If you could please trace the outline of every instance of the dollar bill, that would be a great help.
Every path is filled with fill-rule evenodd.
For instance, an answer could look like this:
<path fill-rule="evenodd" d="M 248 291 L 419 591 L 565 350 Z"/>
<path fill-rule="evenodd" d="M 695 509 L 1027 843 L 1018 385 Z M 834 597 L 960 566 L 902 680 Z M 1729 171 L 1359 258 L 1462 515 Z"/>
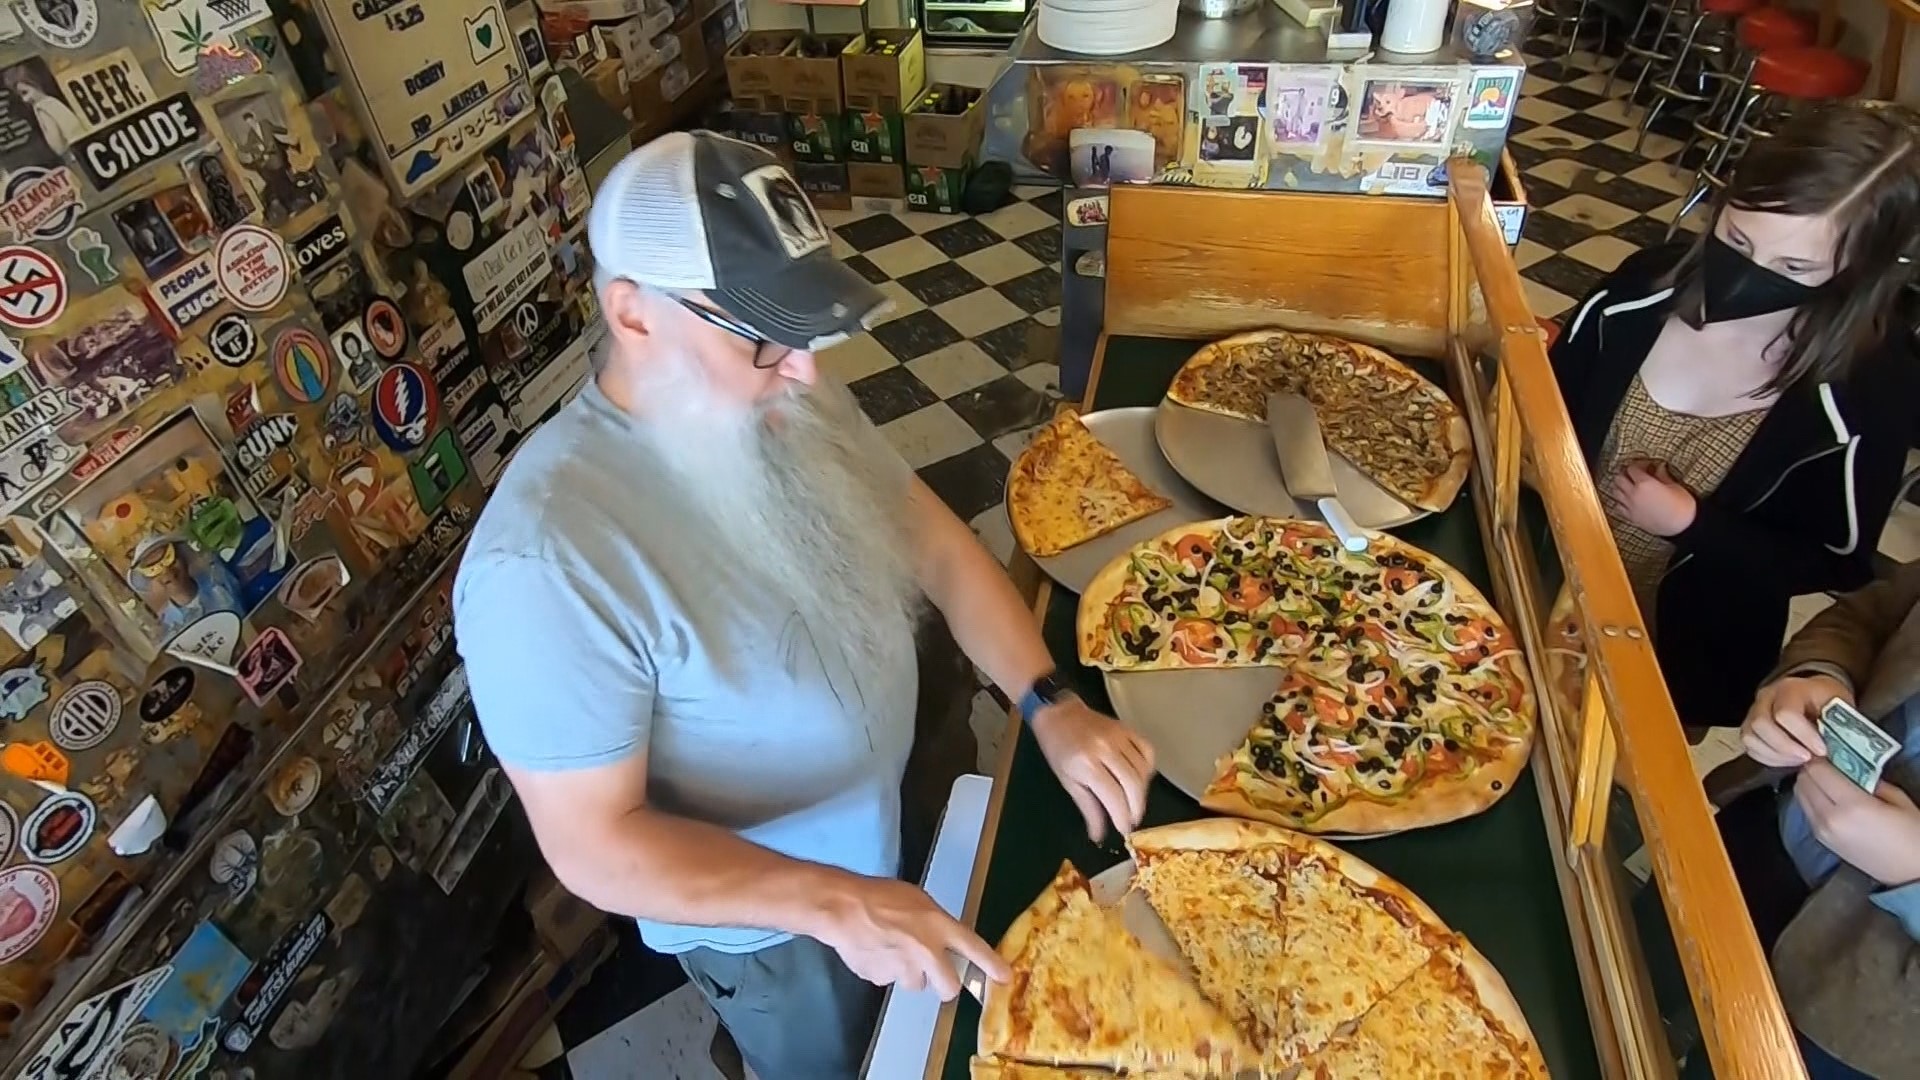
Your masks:
<path fill-rule="evenodd" d="M 1876 787 L 1883 768 L 1899 749 L 1900 744 L 1852 706 L 1836 697 L 1822 708 L 1818 724 L 1821 736 L 1827 747 L 1829 761 L 1855 784 L 1870 792 Z"/>

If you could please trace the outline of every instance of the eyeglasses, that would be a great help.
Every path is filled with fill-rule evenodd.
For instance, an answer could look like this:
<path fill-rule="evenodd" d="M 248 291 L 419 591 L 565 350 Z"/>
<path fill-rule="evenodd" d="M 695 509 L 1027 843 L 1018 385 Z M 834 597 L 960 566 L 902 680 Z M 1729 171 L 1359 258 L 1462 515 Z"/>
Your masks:
<path fill-rule="evenodd" d="M 707 323 L 727 331 L 753 344 L 755 348 L 752 363 L 756 369 L 770 369 L 780 363 L 793 349 L 770 340 L 742 324 L 720 313 L 696 304 L 682 297 L 671 296 L 675 302 Z"/>

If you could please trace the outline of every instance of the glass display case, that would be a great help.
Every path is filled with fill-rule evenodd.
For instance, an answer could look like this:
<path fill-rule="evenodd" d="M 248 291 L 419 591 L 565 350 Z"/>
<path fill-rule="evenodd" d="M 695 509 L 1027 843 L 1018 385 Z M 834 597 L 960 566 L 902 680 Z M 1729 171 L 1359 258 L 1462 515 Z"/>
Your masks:
<path fill-rule="evenodd" d="M 974 46 L 1000 48 L 1010 45 L 1019 34 L 1033 8 L 1032 0 L 915 0 L 918 19 L 931 46 Z"/>

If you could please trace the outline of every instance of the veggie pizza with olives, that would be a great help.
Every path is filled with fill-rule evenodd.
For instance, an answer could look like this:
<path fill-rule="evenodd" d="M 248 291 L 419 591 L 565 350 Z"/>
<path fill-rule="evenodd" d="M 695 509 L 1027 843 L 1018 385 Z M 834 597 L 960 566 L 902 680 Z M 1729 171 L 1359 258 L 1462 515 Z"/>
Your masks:
<path fill-rule="evenodd" d="M 1517 638 L 1473 586 L 1438 558 L 1390 537 L 1376 537 L 1367 552 L 1349 553 L 1321 523 L 1241 516 L 1184 526 L 1135 547 L 1105 567 L 1082 595 L 1078 617 L 1079 654 L 1085 663 L 1111 671 L 1257 666 L 1286 668 L 1241 745 L 1221 761 L 1200 802 L 1209 808 L 1317 832 L 1376 833 L 1440 823 L 1480 812 L 1509 790 L 1531 751 L 1535 703 Z"/>

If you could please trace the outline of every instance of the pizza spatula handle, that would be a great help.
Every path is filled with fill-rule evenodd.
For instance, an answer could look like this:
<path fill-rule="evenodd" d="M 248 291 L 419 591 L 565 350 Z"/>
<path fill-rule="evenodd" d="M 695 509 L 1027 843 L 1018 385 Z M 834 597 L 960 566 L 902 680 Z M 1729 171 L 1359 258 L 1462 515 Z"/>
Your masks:
<path fill-rule="evenodd" d="M 1334 533 L 1348 551 L 1358 553 L 1367 550 L 1369 543 L 1366 533 L 1350 516 L 1339 501 L 1332 497 L 1322 497 L 1317 502 L 1317 507 Z"/>

